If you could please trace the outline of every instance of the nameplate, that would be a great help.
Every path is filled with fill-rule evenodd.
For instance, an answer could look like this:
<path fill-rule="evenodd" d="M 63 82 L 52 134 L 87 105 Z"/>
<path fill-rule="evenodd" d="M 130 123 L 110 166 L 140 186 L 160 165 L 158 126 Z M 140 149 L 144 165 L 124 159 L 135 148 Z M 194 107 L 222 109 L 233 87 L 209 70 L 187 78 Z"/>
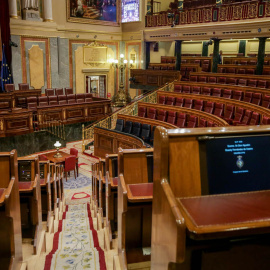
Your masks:
<path fill-rule="evenodd" d="M 89 46 L 85 46 L 84 49 L 84 63 L 106 63 L 107 61 L 107 47 Z"/>

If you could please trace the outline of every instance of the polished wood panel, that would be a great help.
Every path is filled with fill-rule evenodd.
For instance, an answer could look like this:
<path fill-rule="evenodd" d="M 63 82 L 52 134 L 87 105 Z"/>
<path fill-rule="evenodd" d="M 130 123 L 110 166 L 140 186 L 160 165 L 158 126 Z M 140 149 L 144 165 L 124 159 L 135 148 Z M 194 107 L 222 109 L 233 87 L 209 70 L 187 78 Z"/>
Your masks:
<path fill-rule="evenodd" d="M 117 131 L 96 127 L 94 129 L 94 155 L 99 157 L 104 158 L 106 154 L 113 154 L 118 152 L 118 148 L 121 147 L 125 149 L 131 149 L 142 148 L 146 147 L 141 139 L 132 135 Z"/>
<path fill-rule="evenodd" d="M 20 216 L 20 203 L 18 181 L 18 171 L 17 154 L 16 150 L 13 150 L 9 153 L 0 153 L 0 170 L 1 172 L 0 187 L 2 194 L 0 197 L 0 237 L 1 241 L 0 248 L 0 255 L 1 269 L 20 269 L 23 260 L 22 247 L 21 217 Z"/>
<path fill-rule="evenodd" d="M 184 113 L 198 117 L 198 121 L 202 118 L 208 121 L 212 121 L 213 122 L 219 126 L 228 126 L 228 123 L 224 120 L 212 114 L 210 114 L 205 112 L 187 108 L 174 106 L 157 104 L 153 104 L 149 103 L 139 102 L 137 107 L 146 107 L 148 112 L 149 108 L 154 108 L 158 110 L 172 111 L 173 112 Z M 190 99 L 194 98 L 194 95 L 191 95 L 185 94 L 187 95 L 181 94 L 181 95 L 177 93 L 160 91 L 161 94 L 165 93 L 169 95 L 167 96 L 174 96 L 178 94 L 179 95 L 178 97 L 190 98 Z M 198 95 L 196 95 L 195 94 L 196 98 L 198 98 Z"/>
<path fill-rule="evenodd" d="M 33 115 L 31 111 L 26 109 L 15 108 L 17 109 L 15 109 L 10 110 L 0 111 L 0 137 L 12 136 L 17 135 L 33 132 Z"/>
<path fill-rule="evenodd" d="M 134 84 L 137 85 L 160 86 L 161 86 L 174 80 L 180 80 L 180 71 L 168 70 L 151 70 L 135 69 L 131 69 L 130 72 L 130 77 L 134 78 L 135 80 Z"/>

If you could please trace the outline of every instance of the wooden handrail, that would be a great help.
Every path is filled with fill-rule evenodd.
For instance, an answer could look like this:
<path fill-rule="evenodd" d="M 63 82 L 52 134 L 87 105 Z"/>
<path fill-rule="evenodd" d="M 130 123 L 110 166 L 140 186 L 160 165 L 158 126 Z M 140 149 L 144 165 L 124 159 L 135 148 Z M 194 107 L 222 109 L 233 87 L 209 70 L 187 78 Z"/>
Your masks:
<path fill-rule="evenodd" d="M 15 177 L 13 176 L 10 181 L 8 187 L 5 191 L 5 200 L 8 200 L 11 194 L 13 186 L 15 182 Z"/>

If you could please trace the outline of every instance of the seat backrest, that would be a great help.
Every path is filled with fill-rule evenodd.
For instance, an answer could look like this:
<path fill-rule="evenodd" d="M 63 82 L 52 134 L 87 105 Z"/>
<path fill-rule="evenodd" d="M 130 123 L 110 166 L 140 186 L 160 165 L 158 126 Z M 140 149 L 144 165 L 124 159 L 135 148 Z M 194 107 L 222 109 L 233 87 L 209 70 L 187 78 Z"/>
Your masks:
<path fill-rule="evenodd" d="M 197 82 L 198 78 L 197 76 L 190 76 L 189 80 L 192 81 Z"/>
<path fill-rule="evenodd" d="M 217 82 L 218 83 L 222 84 L 226 84 L 226 77 L 218 77 Z"/>
<path fill-rule="evenodd" d="M 85 101 L 85 94 L 83 93 L 79 94 L 76 94 L 76 99 L 77 103 L 84 103 Z"/>
<path fill-rule="evenodd" d="M 203 87 L 202 92 L 203 95 L 211 95 L 211 88 L 207 87 Z"/>
<path fill-rule="evenodd" d="M 73 155 L 77 157 L 78 155 L 78 150 L 75 148 L 70 148 L 70 155 Z"/>
<path fill-rule="evenodd" d="M 166 102 L 166 97 L 164 96 L 159 96 L 158 102 L 159 104 L 163 104 L 163 106 Z"/>
<path fill-rule="evenodd" d="M 206 76 L 199 76 L 198 81 L 199 82 L 206 82 L 207 79 Z"/>
<path fill-rule="evenodd" d="M 232 85 L 236 85 L 237 83 L 237 79 L 235 78 L 228 78 L 226 82 L 228 84 Z"/>
<path fill-rule="evenodd" d="M 185 99 L 184 106 L 186 108 L 190 108 L 191 109 L 193 105 L 193 100 L 191 99 Z"/>
<path fill-rule="evenodd" d="M 246 102 L 250 103 L 252 98 L 252 94 L 254 93 L 251 92 L 246 92 L 244 97 L 243 101 Z"/>
<path fill-rule="evenodd" d="M 15 91 L 15 85 L 13 84 L 5 84 L 4 87 L 6 92 L 10 92 Z"/>
<path fill-rule="evenodd" d="M 38 98 L 38 100 L 39 106 L 47 106 L 48 104 L 48 97 L 46 96 L 42 96 Z"/>
<path fill-rule="evenodd" d="M 162 121 L 166 121 L 167 117 L 167 111 L 163 110 L 159 110 L 158 113 L 157 120 Z"/>
<path fill-rule="evenodd" d="M 266 95 L 265 95 L 262 100 L 262 105 L 260 106 L 267 108 L 269 108 L 270 104 L 270 96 Z"/>
<path fill-rule="evenodd" d="M 253 74 L 251 75 L 255 74 L 255 69 L 247 69 L 246 72 L 246 74 Z"/>
<path fill-rule="evenodd" d="M 235 73 L 236 71 L 236 69 L 234 68 L 227 68 L 227 73 Z"/>
<path fill-rule="evenodd" d="M 176 112 L 168 111 L 168 113 L 167 122 L 174 125 L 175 124 L 176 116 Z"/>
<path fill-rule="evenodd" d="M 252 98 L 251 104 L 252 103 L 256 105 L 260 105 L 261 104 L 262 94 L 260 93 L 253 93 Z"/>
<path fill-rule="evenodd" d="M 243 92 L 241 91 L 235 91 L 234 90 L 232 99 L 239 100 L 239 101 L 242 100 L 243 94 Z"/>
<path fill-rule="evenodd" d="M 195 100 L 194 103 L 193 109 L 202 111 L 203 107 L 203 101 L 201 100 Z"/>
<path fill-rule="evenodd" d="M 54 96 L 55 95 L 54 90 L 55 89 L 45 89 L 45 95 L 48 96 Z"/>
<path fill-rule="evenodd" d="M 147 115 L 147 118 L 154 119 L 156 119 L 156 109 L 152 108 L 149 108 Z"/>
<path fill-rule="evenodd" d="M 138 114 L 139 117 L 146 117 L 146 108 L 144 107 L 139 107 Z"/>
<path fill-rule="evenodd" d="M 75 170 L 76 164 L 76 157 L 74 156 L 70 156 L 65 158 L 65 162 L 64 171 L 66 172 L 71 170 Z"/>
<path fill-rule="evenodd" d="M 246 110 L 242 120 L 241 123 L 247 125 L 248 125 L 251 118 L 252 112 L 253 111 L 247 110 Z"/>
<path fill-rule="evenodd" d="M 182 98 L 176 98 L 175 102 L 175 106 L 183 107 L 184 99 Z"/>
<path fill-rule="evenodd" d="M 19 86 L 19 90 L 29 90 L 29 84 L 27 83 L 19 83 L 18 86 Z"/>
<path fill-rule="evenodd" d="M 231 105 L 228 104 L 225 109 L 224 114 L 224 119 L 232 119 L 232 118 L 234 111 L 234 107 L 235 106 Z"/>
<path fill-rule="evenodd" d="M 200 86 L 193 86 L 192 89 L 192 93 L 195 94 L 200 94 L 201 88 Z"/>
<path fill-rule="evenodd" d="M 231 98 L 232 96 L 232 90 L 226 89 L 225 90 L 224 88 L 222 97 L 227 98 Z"/>
<path fill-rule="evenodd" d="M 76 95 L 74 94 L 68 94 L 70 95 L 65 95 L 67 96 L 67 100 L 68 104 L 75 104 L 76 102 Z"/>
<path fill-rule="evenodd" d="M 182 85 L 176 84 L 174 86 L 174 92 L 182 92 Z"/>
<path fill-rule="evenodd" d="M 48 96 L 49 105 L 58 105 L 58 103 L 57 96 Z"/>
<path fill-rule="evenodd" d="M 56 88 L 55 90 L 55 94 L 58 96 L 59 95 L 64 95 L 64 91 L 63 88 Z"/>
<path fill-rule="evenodd" d="M 208 121 L 207 126 L 208 127 L 215 127 L 218 125 L 216 124 L 212 121 Z"/>
<path fill-rule="evenodd" d="M 30 102 L 28 103 L 27 104 L 27 108 L 31 110 L 37 110 L 37 103 L 35 102 Z"/>
<path fill-rule="evenodd" d="M 216 83 L 217 82 L 217 78 L 215 77 L 210 76 L 208 79 L 208 82 L 211 83 Z"/>
<path fill-rule="evenodd" d="M 175 97 L 169 97 L 171 96 L 167 97 L 166 104 L 167 105 L 174 105 L 175 101 Z"/>
<path fill-rule="evenodd" d="M 182 92 L 185 93 L 190 93 L 191 91 L 190 86 L 188 85 L 184 85 L 182 88 Z"/>
<path fill-rule="evenodd" d="M 253 87 L 257 87 L 257 80 L 250 79 L 252 80 L 248 80 L 247 86 Z"/>
<path fill-rule="evenodd" d="M 128 133 L 130 134 L 132 131 L 132 124 L 134 124 L 130 121 L 126 121 L 125 124 L 125 126 L 123 132 Z"/>
<path fill-rule="evenodd" d="M 247 79 L 239 79 L 238 81 L 238 85 L 245 86 L 247 86 Z"/>
<path fill-rule="evenodd" d="M 256 112 L 252 112 L 252 115 L 250 120 L 249 125 L 258 125 L 260 116 L 260 114 Z"/>
<path fill-rule="evenodd" d="M 242 65 L 247 65 L 248 61 L 246 60 L 241 60 L 240 63 Z"/>
<path fill-rule="evenodd" d="M 212 114 L 214 109 L 214 103 L 212 102 L 206 102 L 206 105 L 204 107 L 204 111 L 208 113 Z"/>
<path fill-rule="evenodd" d="M 141 133 L 140 137 L 144 140 L 147 139 L 149 139 L 151 130 L 151 125 L 147 124 L 143 124 L 142 126 Z"/>
<path fill-rule="evenodd" d="M 246 73 L 246 69 L 238 69 L 238 74 L 245 74 Z"/>
<path fill-rule="evenodd" d="M 257 87 L 260 88 L 266 88 L 267 84 L 268 83 L 264 80 L 258 80 L 258 84 Z"/>
<path fill-rule="evenodd" d="M 270 125 L 270 118 L 265 116 L 264 115 L 261 123 L 263 125 Z"/>
<path fill-rule="evenodd" d="M 117 119 L 116 125 L 115 128 L 116 131 L 123 132 L 124 126 L 124 120 L 122 119 Z"/>
<path fill-rule="evenodd" d="M 221 88 L 214 88 L 212 92 L 212 96 L 221 97 Z"/>
<path fill-rule="evenodd" d="M 186 125 L 186 114 L 184 113 L 178 113 L 176 124 L 176 126 L 180 128 L 184 128 Z"/>
<path fill-rule="evenodd" d="M 234 117 L 234 121 L 236 121 L 240 122 L 242 120 L 244 112 L 244 109 L 239 107 L 237 107 L 235 113 Z"/>
<path fill-rule="evenodd" d="M 200 118 L 199 122 L 198 127 L 207 127 L 207 121 L 205 119 L 201 118 Z"/>
<path fill-rule="evenodd" d="M 27 103 L 37 103 L 37 97 L 32 97 L 34 96 L 31 97 L 27 97 Z"/>
<path fill-rule="evenodd" d="M 61 105 L 66 105 L 67 104 L 67 100 L 66 95 L 60 95 L 56 97 L 58 98 L 58 104 Z"/>
<path fill-rule="evenodd" d="M 198 119 L 198 117 L 191 115 L 190 114 L 189 119 L 187 126 L 189 128 L 193 128 L 197 127 Z"/>
<path fill-rule="evenodd" d="M 88 102 L 92 102 L 93 100 L 93 95 L 90 93 L 85 93 L 85 102 L 87 103 Z"/>
<path fill-rule="evenodd" d="M 65 94 L 68 95 L 73 94 L 73 89 L 71 88 L 65 88 Z"/>
<path fill-rule="evenodd" d="M 214 114 L 215 115 L 219 117 L 221 117 L 223 115 L 224 109 L 224 104 L 220 103 L 216 103 L 215 105 Z"/>
<path fill-rule="evenodd" d="M 141 123 L 135 122 L 134 121 L 132 130 L 131 134 L 135 136 L 140 137 L 141 129 Z"/>

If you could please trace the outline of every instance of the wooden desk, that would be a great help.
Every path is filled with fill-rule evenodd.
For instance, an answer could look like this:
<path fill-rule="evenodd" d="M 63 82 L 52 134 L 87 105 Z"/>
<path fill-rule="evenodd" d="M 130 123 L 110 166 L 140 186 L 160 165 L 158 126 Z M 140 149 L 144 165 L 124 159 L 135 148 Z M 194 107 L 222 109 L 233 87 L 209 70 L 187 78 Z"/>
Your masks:
<path fill-rule="evenodd" d="M 263 191 L 242 193 L 227 194 L 207 196 L 202 196 L 187 198 L 178 198 L 181 213 L 185 219 L 188 233 L 191 238 L 196 240 L 218 238 L 226 238 L 235 236 L 237 237 L 245 235 L 270 233 L 270 190 Z"/>

